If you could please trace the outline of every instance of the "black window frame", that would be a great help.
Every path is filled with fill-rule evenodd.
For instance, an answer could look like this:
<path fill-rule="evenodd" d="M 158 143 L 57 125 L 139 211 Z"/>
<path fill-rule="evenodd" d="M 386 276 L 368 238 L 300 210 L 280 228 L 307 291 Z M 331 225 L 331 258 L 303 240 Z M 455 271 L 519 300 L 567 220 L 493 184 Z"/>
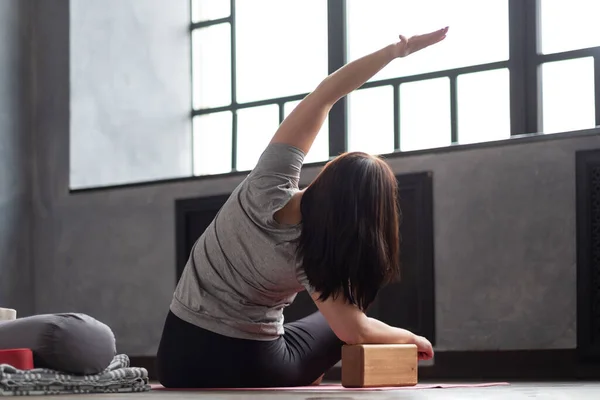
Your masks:
<path fill-rule="evenodd" d="M 570 60 L 585 57 L 594 57 L 595 107 L 596 126 L 600 126 L 600 46 L 544 55 L 539 52 L 541 36 L 540 8 L 542 0 L 508 0 L 509 12 L 509 56 L 507 60 L 368 82 L 357 90 L 387 86 L 392 86 L 394 93 L 394 153 L 385 156 L 391 156 L 403 153 L 400 148 L 400 84 L 438 78 L 448 78 L 450 82 L 451 145 L 458 144 L 458 117 L 457 80 L 460 75 L 508 68 L 510 79 L 510 106 L 511 136 L 543 133 L 542 86 L 541 66 L 546 62 Z M 235 0 L 230 0 L 230 17 L 190 24 L 190 31 L 229 22 L 231 30 L 231 104 L 226 106 L 198 109 L 192 109 L 191 117 L 226 111 L 232 112 L 232 158 L 231 171 L 220 176 L 237 172 L 237 111 L 241 109 L 276 104 L 279 108 L 279 124 L 284 120 L 284 103 L 300 100 L 305 97 L 306 93 L 243 103 L 236 102 L 236 19 Z M 332 73 L 347 63 L 347 23 L 346 0 L 327 0 L 328 39 L 328 72 Z M 348 99 L 344 97 L 334 105 L 329 115 L 329 155 L 331 159 L 348 149 Z"/>
<path fill-rule="evenodd" d="M 509 60 L 440 71 L 367 83 L 357 90 L 388 85 L 394 88 L 394 153 L 382 154 L 387 159 L 422 154 L 432 154 L 503 145 L 517 145 L 540 140 L 551 140 L 600 133 L 600 46 L 541 55 L 539 44 L 541 40 L 540 8 L 541 0 L 508 0 L 509 14 Z M 496 70 L 507 67 L 510 77 L 510 130 L 511 138 L 518 136 L 519 140 L 499 140 L 460 144 L 456 142 L 458 134 L 456 80 L 458 76 L 467 73 Z M 541 67 L 544 63 L 577 59 L 591 56 L 594 61 L 594 90 L 596 127 L 575 132 L 562 132 L 547 135 L 543 134 L 542 74 Z M 400 129 L 399 84 L 441 77 L 450 78 L 452 145 L 416 150 L 400 151 Z M 115 184 L 99 185 L 76 189 L 68 188 L 71 194 L 181 182 L 206 180 L 245 175 L 247 171 L 238 171 L 236 167 L 237 155 L 237 109 L 276 104 L 279 108 L 279 121 L 284 121 L 284 103 L 303 99 L 307 93 L 240 104 L 236 100 L 236 68 L 231 69 L 231 87 L 232 103 L 228 106 L 194 110 L 193 97 L 193 83 L 190 88 L 190 117 L 193 127 L 193 117 L 223 111 L 232 111 L 232 170 L 222 173 L 200 174 L 195 173 L 194 133 L 191 134 L 191 166 L 189 174 L 165 179 L 152 179 Z M 328 72 L 332 73 L 347 63 L 346 0 L 327 0 L 328 39 Z M 332 158 L 347 150 L 348 124 L 347 98 L 344 97 L 334 105 L 329 114 L 329 157 Z M 229 22 L 231 31 L 231 63 L 234 68 L 236 63 L 235 18 L 235 0 L 230 0 L 231 13 L 228 17 L 193 23 L 190 12 L 189 20 L 190 56 L 193 50 L 192 34 L 194 30 Z M 324 165 L 327 160 L 304 163 L 307 167 Z M 192 56 L 190 58 L 190 73 L 193 82 Z M 194 0 L 189 0 L 190 11 Z"/>

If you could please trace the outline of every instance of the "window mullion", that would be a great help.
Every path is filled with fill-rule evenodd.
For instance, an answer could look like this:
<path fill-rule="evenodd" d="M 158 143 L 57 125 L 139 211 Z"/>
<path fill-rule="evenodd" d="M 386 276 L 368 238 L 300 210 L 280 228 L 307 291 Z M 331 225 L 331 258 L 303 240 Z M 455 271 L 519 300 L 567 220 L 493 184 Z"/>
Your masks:
<path fill-rule="evenodd" d="M 194 76 L 193 59 L 193 48 L 194 44 L 192 38 L 193 37 L 192 33 L 193 29 L 190 27 L 189 44 L 189 55 L 190 59 L 189 63 L 190 85 L 190 103 L 192 111 L 191 114 L 191 144 L 190 148 L 191 158 L 191 176 L 195 175 L 196 168 L 195 166 L 196 162 L 195 151 L 195 134 L 193 122 L 194 120 L 194 79 L 198 78 Z M 192 21 L 193 15 L 193 0 L 189 0 L 189 15 L 190 21 Z"/>
<path fill-rule="evenodd" d="M 542 103 L 541 82 L 542 78 L 538 60 L 538 52 L 540 48 L 541 29 L 540 16 L 540 0 L 532 0 L 528 1 L 523 1 L 525 14 L 526 18 L 524 27 L 525 31 L 524 39 L 525 43 L 525 52 L 526 82 L 525 80 L 527 118 L 526 133 L 537 133 L 542 131 Z"/>
<path fill-rule="evenodd" d="M 529 133 L 538 133 L 541 129 L 541 76 L 539 72 L 537 55 L 538 55 L 540 31 L 539 12 L 539 0 L 509 0 L 509 32 L 510 54 L 509 66 L 510 72 L 510 99 L 511 135 L 519 135 Z"/>
<path fill-rule="evenodd" d="M 596 53 L 594 56 L 594 67 L 595 101 L 595 110 L 596 126 L 600 126 L 600 54 Z"/>
<path fill-rule="evenodd" d="M 401 119 L 400 112 L 400 84 L 393 84 L 394 94 L 393 92 L 394 100 L 394 151 L 400 151 L 401 147 L 401 142 L 400 117 Z"/>
<path fill-rule="evenodd" d="M 231 167 L 232 171 L 237 171 L 237 111 L 236 88 L 236 25 L 235 0 L 230 0 L 231 26 L 231 103 L 233 107 L 232 114 L 232 143 L 231 141 L 232 150 Z"/>
<path fill-rule="evenodd" d="M 511 135 L 517 135 L 525 133 L 527 129 L 525 84 L 526 74 L 524 39 L 525 23 L 526 19 L 524 13 L 525 5 L 523 0 L 509 0 L 509 45 L 510 99 Z"/>
<path fill-rule="evenodd" d="M 451 143 L 453 144 L 458 143 L 458 104 L 457 81 L 457 76 L 458 75 L 454 74 L 449 77 L 450 79 L 450 102 L 451 132 Z"/>
<path fill-rule="evenodd" d="M 346 50 L 346 0 L 328 0 L 328 73 L 332 73 L 345 65 L 347 59 Z M 347 150 L 347 97 L 342 97 L 332 108 L 329 114 L 329 153 L 330 157 L 334 157 Z"/>

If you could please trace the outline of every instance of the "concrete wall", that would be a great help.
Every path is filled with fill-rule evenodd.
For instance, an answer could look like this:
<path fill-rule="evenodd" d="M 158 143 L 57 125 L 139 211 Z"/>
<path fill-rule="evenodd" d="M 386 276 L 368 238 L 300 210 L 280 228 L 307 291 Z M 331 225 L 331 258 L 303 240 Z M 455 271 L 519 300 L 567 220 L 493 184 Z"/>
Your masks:
<path fill-rule="evenodd" d="M 594 136 L 564 139 L 404 158 L 390 161 L 397 172 L 429 170 L 434 172 L 434 224 L 436 311 L 436 322 L 439 348 L 456 350 L 533 349 L 574 348 L 576 344 L 576 272 L 575 151 L 600 147 L 599 129 Z"/>
<path fill-rule="evenodd" d="M 190 94 L 189 1 L 139 0 L 71 0 L 70 36 L 71 116 L 71 146 L 78 150 L 70 152 L 71 188 L 80 188 L 188 176 L 192 173 L 191 147 Z"/>
<path fill-rule="evenodd" d="M 396 172 L 434 171 L 436 310 L 438 350 L 574 348 L 576 344 L 575 187 L 574 164 L 575 150 L 600 147 L 600 136 L 592 136 L 433 155 L 424 155 L 391 160 Z M 75 194 L 64 198 L 53 213 L 58 222 L 51 234 L 58 246 L 53 254 L 53 274 L 41 274 L 48 285 L 38 290 L 36 307 L 50 311 L 77 309 L 91 313 L 109 323 L 116 330 L 122 350 L 137 355 L 151 355 L 156 349 L 163 321 L 175 285 L 174 200 L 181 198 L 228 193 L 240 182 L 239 177 Z M 308 182 L 317 171 L 307 168 L 302 181 Z M 65 281 L 73 284 L 67 291 L 62 285 Z"/>
<path fill-rule="evenodd" d="M 30 200 L 31 187 L 30 170 L 31 152 L 27 105 L 28 97 L 29 49 L 29 0 L 2 0 L 0 4 L 0 87 L 0 307 L 9 307 L 16 308 L 21 316 L 32 313 L 34 300 L 31 275 L 30 220 L 31 205 Z"/>
<path fill-rule="evenodd" d="M 132 354 L 150 354 L 158 341 L 160 324 L 165 312 L 164 304 L 174 283 L 171 255 L 174 239 L 163 240 L 170 216 L 163 212 L 165 205 L 161 200 L 167 188 L 162 186 L 153 193 L 105 192 L 94 195 L 70 196 L 69 170 L 74 172 L 76 187 L 87 186 L 89 176 L 103 184 L 134 180 L 178 176 L 191 173 L 189 44 L 188 39 L 189 1 L 167 2 L 157 0 L 118 0 L 107 2 L 46 0 L 35 3 L 32 19 L 35 27 L 34 58 L 35 108 L 33 119 L 36 159 L 33 178 L 34 220 L 33 232 L 36 298 L 35 313 L 74 311 L 85 312 L 111 325 L 118 336 L 120 349 Z"/>
<path fill-rule="evenodd" d="M 575 236 L 574 159 L 577 149 L 600 148 L 599 134 L 545 141 L 391 159 L 396 172 L 434 171 L 435 246 L 438 350 L 573 348 L 575 344 Z M 102 100 L 105 75 L 109 80 L 120 67 L 97 69 L 90 66 L 91 79 L 86 79 L 84 64 L 97 50 L 93 47 L 72 49 L 69 62 L 69 26 L 87 32 L 70 12 L 64 0 L 38 2 L 35 20 L 39 41 L 36 59 L 37 111 L 34 120 L 37 152 L 34 178 L 35 312 L 83 311 L 110 324 L 118 336 L 119 350 L 134 355 L 153 355 L 175 284 L 174 201 L 180 198 L 229 193 L 242 178 L 233 177 L 69 194 L 69 131 L 75 126 L 68 121 L 81 121 L 76 125 L 94 131 L 103 121 L 82 123 L 83 117 L 92 115 L 125 118 L 121 103 Z M 154 76 L 148 72 L 146 85 L 135 83 L 136 98 L 128 86 L 113 86 L 115 99 L 123 92 L 135 111 L 157 93 Z M 155 154 L 159 135 L 184 136 L 189 130 L 183 122 L 169 131 L 153 130 L 146 143 L 134 135 L 132 140 L 139 145 L 139 154 Z M 156 65 L 148 68 L 180 71 L 190 61 L 182 46 L 177 55 L 169 48 L 164 58 L 152 57 Z M 187 23 L 182 4 L 177 1 L 161 8 L 157 2 L 148 3 L 165 19 L 181 18 L 181 24 Z M 159 40 L 148 35 L 147 25 L 161 19 L 138 20 L 127 34 L 146 42 Z M 163 93 L 165 103 L 188 96 L 189 82 L 180 80 Z M 175 114 L 187 115 L 188 107 L 182 99 L 176 107 L 164 104 L 164 120 L 176 120 Z M 116 144 L 123 139 L 125 122 L 103 132 Z M 121 31 L 130 18 L 111 20 L 117 26 L 98 24 L 97 31 Z M 93 102 L 82 108 L 69 102 L 69 92 L 78 93 L 76 98 Z M 141 124 L 162 116 L 135 114 Z M 307 183 L 318 171 L 306 168 L 302 180 Z M 134 10 L 127 1 L 119 10 Z M 98 32 L 89 35 L 101 46 Z M 83 10 L 90 25 L 96 21 Z M 115 156 L 121 162 L 127 158 L 122 154 Z M 124 50 L 119 56 L 130 59 Z"/>

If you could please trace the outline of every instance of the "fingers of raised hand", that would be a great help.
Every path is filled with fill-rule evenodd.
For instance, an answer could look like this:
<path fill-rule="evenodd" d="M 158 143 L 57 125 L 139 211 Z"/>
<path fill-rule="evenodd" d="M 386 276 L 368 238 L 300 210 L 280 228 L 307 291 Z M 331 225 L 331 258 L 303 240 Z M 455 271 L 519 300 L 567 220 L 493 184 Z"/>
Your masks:
<path fill-rule="evenodd" d="M 412 36 L 410 39 L 406 40 L 407 46 L 410 52 L 412 53 L 439 42 L 445 38 L 448 31 L 448 27 L 429 33 L 425 34 Z"/>
<path fill-rule="evenodd" d="M 449 27 L 446 27 L 427 34 L 421 35 L 418 36 L 418 37 L 420 41 L 429 45 L 436 43 L 440 41 L 446 37 Z"/>

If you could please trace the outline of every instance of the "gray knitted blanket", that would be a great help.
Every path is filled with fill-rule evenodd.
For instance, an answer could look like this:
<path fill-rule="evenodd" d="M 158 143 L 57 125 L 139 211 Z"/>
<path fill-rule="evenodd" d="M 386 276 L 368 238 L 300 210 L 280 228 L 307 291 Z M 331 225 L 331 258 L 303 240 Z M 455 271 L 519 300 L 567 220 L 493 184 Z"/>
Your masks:
<path fill-rule="evenodd" d="M 54 395 L 69 394 L 142 392 L 149 391 L 148 374 L 147 370 L 143 368 L 130 367 L 130 361 L 127 355 L 120 354 L 115 357 L 109 367 L 99 374 L 91 375 L 70 375 L 57 371 L 46 369 L 20 370 L 5 364 L 0 364 L 0 396 Z"/>

